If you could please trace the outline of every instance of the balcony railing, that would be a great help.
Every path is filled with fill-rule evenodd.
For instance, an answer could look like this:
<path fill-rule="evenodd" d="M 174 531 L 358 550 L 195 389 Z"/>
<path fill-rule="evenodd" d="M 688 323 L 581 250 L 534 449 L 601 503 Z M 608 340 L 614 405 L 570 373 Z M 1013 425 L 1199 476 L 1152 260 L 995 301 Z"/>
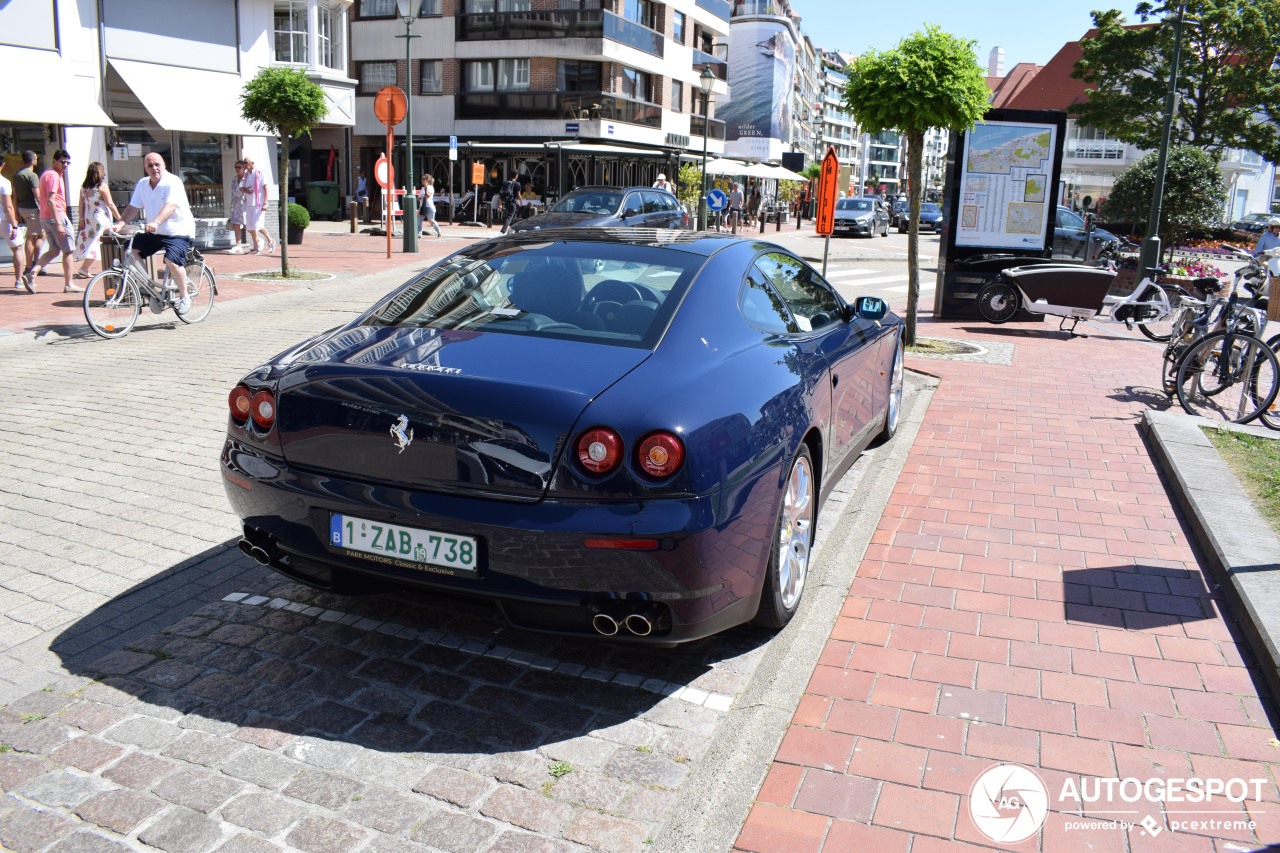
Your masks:
<path fill-rule="evenodd" d="M 690 138 L 701 138 L 706 127 L 708 138 L 724 141 L 725 137 L 725 122 L 713 119 L 708 121 L 702 115 L 692 114 L 690 118 Z"/>
<path fill-rule="evenodd" d="M 663 57 L 665 40 L 662 34 L 635 22 L 608 11 L 604 11 L 604 37 L 621 43 L 658 57 Z"/>
<path fill-rule="evenodd" d="M 1064 146 L 1064 156 L 1081 159 L 1105 159 L 1118 160 L 1124 158 L 1126 146 L 1124 142 L 1117 140 L 1089 140 L 1067 139 Z"/>
<path fill-rule="evenodd" d="M 469 14 L 461 14 L 456 17 L 456 39 L 460 41 L 514 39 L 563 38 L 600 38 L 604 33 L 602 11 L 598 9 L 586 10 L 559 10 Z"/>
<path fill-rule="evenodd" d="M 732 14 L 731 4 L 726 0 L 694 0 L 697 6 L 711 13 L 722 20 L 729 21 Z"/>
<path fill-rule="evenodd" d="M 695 48 L 692 51 L 692 67 L 700 69 L 704 66 L 709 67 L 716 78 L 722 81 L 727 81 L 727 63 L 711 54 Z"/>
<path fill-rule="evenodd" d="M 660 105 L 628 99 L 605 93 L 568 93 L 537 91 L 506 91 L 502 92 L 464 92 L 456 96 L 456 115 L 457 119 L 547 118 L 577 121 L 607 120 L 661 128 L 662 109 Z"/>

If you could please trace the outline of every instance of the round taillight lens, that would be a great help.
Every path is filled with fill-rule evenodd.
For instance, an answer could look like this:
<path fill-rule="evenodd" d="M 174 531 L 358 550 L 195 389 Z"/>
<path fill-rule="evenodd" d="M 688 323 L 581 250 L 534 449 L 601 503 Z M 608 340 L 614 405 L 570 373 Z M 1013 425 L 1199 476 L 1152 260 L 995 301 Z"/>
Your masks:
<path fill-rule="evenodd" d="M 677 435 L 665 431 L 651 433 L 641 440 L 637 449 L 637 462 L 641 470 L 647 475 L 656 479 L 667 478 L 679 470 L 685 459 L 683 443 Z"/>
<path fill-rule="evenodd" d="M 236 423 L 243 424 L 248 420 L 250 414 L 251 398 L 251 393 L 244 385 L 238 385 L 230 393 L 228 399 L 231 417 Z"/>
<path fill-rule="evenodd" d="M 264 430 L 269 430 L 274 423 L 276 412 L 276 407 L 274 395 L 270 391 L 260 390 L 252 396 L 250 403 L 250 411 L 255 424 Z"/>
<path fill-rule="evenodd" d="M 622 458 L 623 442 L 615 431 L 603 427 L 596 427 L 588 430 L 582 434 L 577 443 L 578 462 L 584 469 L 593 474 L 606 474 L 617 468 Z"/>

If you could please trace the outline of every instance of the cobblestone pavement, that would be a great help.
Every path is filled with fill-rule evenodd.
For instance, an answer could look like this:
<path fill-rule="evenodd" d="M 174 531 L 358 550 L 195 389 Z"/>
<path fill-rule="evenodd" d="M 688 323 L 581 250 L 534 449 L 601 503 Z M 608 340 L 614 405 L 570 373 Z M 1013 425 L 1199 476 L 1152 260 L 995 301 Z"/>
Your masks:
<path fill-rule="evenodd" d="M 0 720 L 0 848 L 22 851 L 164 850 L 169 851 L 637 851 L 659 849 L 662 833 L 681 834 L 670 822 L 717 772 L 704 758 L 735 752 L 734 706 L 755 679 L 786 667 L 783 638 L 744 628 L 672 652 L 556 639 L 507 630 L 489 605 L 412 595 L 342 598 L 295 585 L 241 556 L 217 468 L 228 391 L 247 369 L 305 335 L 341 322 L 401 278 L 395 273 L 224 303 L 204 325 L 152 323 L 115 342 L 78 334 L 0 348 L 0 364 L 11 402 L 0 419 L 7 460 L 0 507 Z M 825 559 L 819 543 L 812 612 L 831 602 L 821 636 L 830 631 L 856 560 Z M 824 511 L 819 530 L 834 531 L 881 450 L 861 459 Z M 742 791 L 741 810 L 721 850 L 730 845 L 792 707 L 788 705 Z M 801 689 L 811 667 L 801 657 L 793 678 Z"/>

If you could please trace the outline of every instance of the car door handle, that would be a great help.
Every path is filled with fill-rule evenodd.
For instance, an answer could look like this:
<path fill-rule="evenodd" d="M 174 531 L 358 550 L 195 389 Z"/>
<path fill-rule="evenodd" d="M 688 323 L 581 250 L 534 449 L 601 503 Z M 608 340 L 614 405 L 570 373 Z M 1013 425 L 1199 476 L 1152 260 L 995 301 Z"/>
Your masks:
<path fill-rule="evenodd" d="M 839 380 L 839 375 L 834 373 L 832 375 L 832 385 L 837 387 Z"/>

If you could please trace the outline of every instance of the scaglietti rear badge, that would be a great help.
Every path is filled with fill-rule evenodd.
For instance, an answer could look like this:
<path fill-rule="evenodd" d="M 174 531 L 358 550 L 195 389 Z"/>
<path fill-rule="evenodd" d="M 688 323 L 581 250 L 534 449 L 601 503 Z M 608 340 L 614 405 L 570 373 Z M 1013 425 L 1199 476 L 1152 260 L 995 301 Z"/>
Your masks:
<path fill-rule="evenodd" d="M 414 432 L 409 426 L 407 416 L 401 414 L 396 423 L 391 426 L 389 431 L 393 438 L 395 438 L 399 454 L 413 442 Z"/>

